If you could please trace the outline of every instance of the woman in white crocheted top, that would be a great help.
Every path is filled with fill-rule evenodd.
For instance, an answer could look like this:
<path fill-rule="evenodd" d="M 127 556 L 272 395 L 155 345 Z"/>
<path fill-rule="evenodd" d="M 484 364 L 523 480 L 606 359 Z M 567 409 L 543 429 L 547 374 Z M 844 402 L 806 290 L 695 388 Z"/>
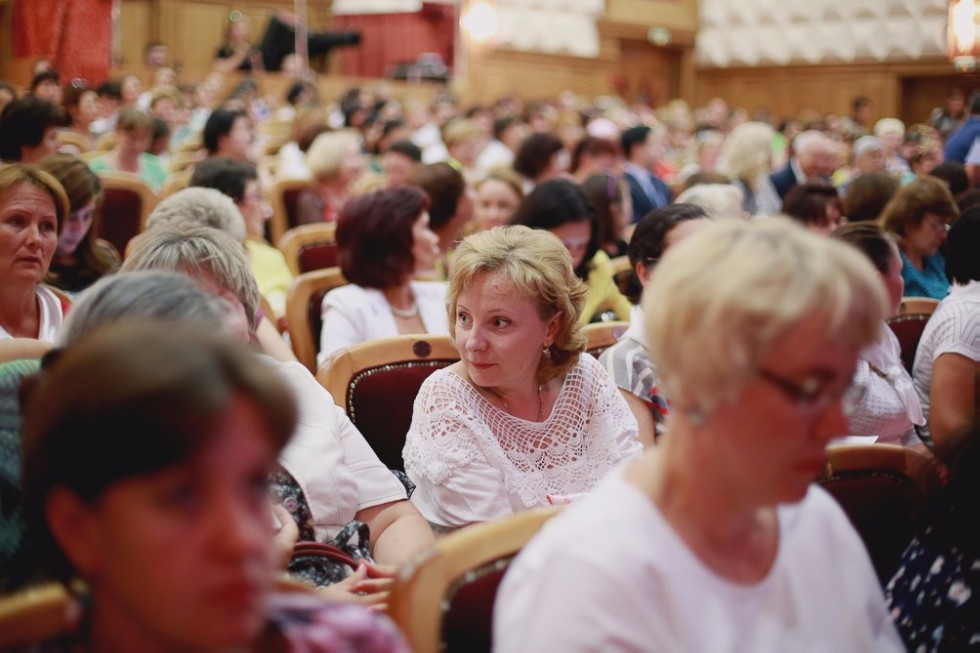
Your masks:
<path fill-rule="evenodd" d="M 883 322 L 878 340 L 865 347 L 859 358 L 853 382 L 865 388 L 865 393 L 850 418 L 850 433 L 856 435 L 876 435 L 878 442 L 893 444 L 912 445 L 921 443 L 914 426 L 924 426 L 925 420 L 921 404 L 910 375 L 903 365 L 899 342 L 889 326 Z M 835 237 L 854 246 L 864 253 L 879 273 L 888 292 L 890 315 L 897 314 L 904 290 L 904 281 L 902 275 L 902 260 L 896 245 L 877 224 L 859 222 L 843 226 L 834 232 Z"/>
<path fill-rule="evenodd" d="M 556 237 L 544 231 L 509 225 L 467 237 L 456 251 L 447 299 L 450 328 L 462 360 L 429 376 L 416 398 L 412 423 L 403 454 L 408 475 L 418 485 L 412 500 L 432 525 L 442 531 L 502 517 L 524 509 L 566 501 L 589 490 L 618 463 L 641 453 L 635 418 L 602 367 L 590 356 L 582 354 L 586 342 L 577 323 L 587 288 L 574 274 L 568 252 Z"/>

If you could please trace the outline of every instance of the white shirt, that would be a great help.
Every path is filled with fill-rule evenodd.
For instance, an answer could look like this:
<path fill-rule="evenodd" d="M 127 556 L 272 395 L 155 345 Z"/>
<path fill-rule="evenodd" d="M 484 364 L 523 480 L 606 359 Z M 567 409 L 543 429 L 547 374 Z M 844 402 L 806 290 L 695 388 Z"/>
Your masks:
<path fill-rule="evenodd" d="M 920 442 L 913 425 L 923 426 L 925 421 L 920 402 L 912 381 L 901 360 L 900 345 L 896 336 L 887 325 L 882 325 L 879 340 L 866 347 L 860 356 L 853 380 L 855 384 L 865 388 L 865 393 L 855 412 L 850 418 L 851 435 L 877 435 L 877 442 L 910 446 Z"/>
<path fill-rule="evenodd" d="M 58 335 L 64 321 L 64 314 L 61 301 L 55 293 L 42 285 L 38 285 L 36 289 L 36 295 L 39 307 L 39 327 L 37 340 L 50 343 L 57 343 Z M 0 325 L 0 340 L 12 339 L 15 338 Z"/>
<path fill-rule="evenodd" d="M 736 584 L 713 573 L 688 547 L 649 498 L 624 480 L 619 469 L 586 498 L 549 522 L 513 562 L 496 597 L 494 628 L 494 650 L 500 653 L 515 651 L 610 652 L 827 652 L 903 651 L 903 646 L 887 613 L 882 592 L 862 543 L 834 499 L 813 485 L 800 504 L 778 507 L 779 549 L 772 568 L 764 579 L 753 585 Z"/>
<path fill-rule="evenodd" d="M 333 399 L 302 364 L 295 362 L 281 362 L 263 355 L 261 357 L 290 389 L 298 405 L 298 423 L 293 436 L 279 456 L 279 464 L 293 476 L 303 491 L 311 512 L 312 522 L 317 541 L 329 540 L 362 509 L 407 498 L 404 486 L 380 460 L 341 408 L 335 405 Z"/>
<path fill-rule="evenodd" d="M 617 463 L 642 454 L 642 446 L 636 439 L 638 427 L 629 407 L 598 362 L 585 353 L 566 375 L 550 415 L 540 423 L 517 418 L 491 404 L 468 382 L 450 370 L 437 370 L 423 382 L 414 404 L 413 416 L 403 452 L 406 472 L 417 486 L 411 500 L 431 524 L 443 529 L 496 519 L 522 510 L 549 505 L 549 495 L 559 500 L 590 491 Z M 544 441 L 549 445 L 535 448 L 532 443 Z"/>
<path fill-rule="evenodd" d="M 931 435 L 928 428 L 930 409 L 930 394 L 934 363 L 942 355 L 948 353 L 959 354 L 975 362 L 980 362 L 980 281 L 972 281 L 965 286 L 956 284 L 951 285 L 949 295 L 943 299 L 929 320 L 924 330 L 917 349 L 913 369 L 913 381 L 921 402 L 926 424 L 922 430 L 924 434 Z"/>
<path fill-rule="evenodd" d="M 400 335 L 390 306 L 381 290 L 350 284 L 329 291 L 322 302 L 322 329 L 320 338 L 321 348 L 318 357 L 318 365 L 322 363 L 330 353 L 357 343 Z M 413 281 L 410 285 L 419 309 L 419 315 L 427 333 L 447 336 L 449 332 L 446 302 L 447 285 L 443 282 L 427 282 Z"/>

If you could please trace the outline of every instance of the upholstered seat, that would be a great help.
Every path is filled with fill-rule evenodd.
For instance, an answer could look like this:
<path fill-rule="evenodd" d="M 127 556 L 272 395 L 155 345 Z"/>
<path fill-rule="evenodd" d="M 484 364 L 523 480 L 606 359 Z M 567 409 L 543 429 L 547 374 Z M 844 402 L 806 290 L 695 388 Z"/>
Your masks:
<path fill-rule="evenodd" d="M 290 229 L 298 225 L 296 218 L 298 198 L 303 191 L 311 187 L 311 182 L 307 180 L 291 180 L 287 179 L 275 182 L 269 194 L 272 211 L 272 216 L 268 224 L 269 232 L 269 238 L 273 245 L 278 246 L 280 238 Z"/>
<path fill-rule="evenodd" d="M 887 444 L 855 445 L 842 444 L 829 447 L 826 473 L 818 481 L 840 504 L 864 542 L 881 583 L 886 583 L 896 570 L 902 554 L 912 536 L 915 516 L 928 497 L 939 487 L 938 472 L 931 458 L 911 448 Z"/>
<path fill-rule="evenodd" d="M 899 314 L 888 319 L 887 323 L 899 340 L 901 351 L 901 358 L 906 369 L 911 373 L 918 344 L 930 317 L 938 305 L 938 300 L 918 297 L 907 297 L 902 300 L 899 307 Z"/>
<path fill-rule="evenodd" d="M 401 568 L 391 594 L 389 612 L 407 638 L 411 649 L 416 653 L 472 653 L 489 652 L 492 647 L 492 617 L 497 591 L 509 564 L 521 549 L 561 507 L 528 510 L 493 522 L 465 527 L 438 540 L 431 551 L 424 552 Z"/>
<path fill-rule="evenodd" d="M 286 323 L 293 351 L 299 361 L 309 368 L 312 372 L 316 372 L 316 361 L 319 350 L 322 321 L 321 305 L 323 298 L 329 290 L 346 284 L 347 282 L 339 268 L 334 267 L 305 273 L 295 277 L 287 294 L 286 307 Z"/>
<path fill-rule="evenodd" d="M 450 337 L 424 334 L 413 334 L 362 343 L 334 352 L 319 369 L 317 378 L 330 392 L 338 406 L 342 407 L 383 463 L 391 469 L 404 470 L 402 451 L 411 421 L 414 401 L 420 387 L 427 377 L 436 370 L 451 364 L 460 358 Z"/>
<path fill-rule="evenodd" d="M 125 252 L 129 241 L 144 230 L 147 218 L 157 204 L 158 198 L 149 186 L 137 175 L 119 172 L 103 172 L 98 174 L 103 186 L 102 215 L 98 237 L 108 241 L 119 252 Z"/>
<path fill-rule="evenodd" d="M 321 223 L 294 227 L 285 232 L 279 242 L 278 247 L 282 253 L 293 275 L 334 267 L 338 265 L 338 254 L 336 238 L 336 223 Z"/>

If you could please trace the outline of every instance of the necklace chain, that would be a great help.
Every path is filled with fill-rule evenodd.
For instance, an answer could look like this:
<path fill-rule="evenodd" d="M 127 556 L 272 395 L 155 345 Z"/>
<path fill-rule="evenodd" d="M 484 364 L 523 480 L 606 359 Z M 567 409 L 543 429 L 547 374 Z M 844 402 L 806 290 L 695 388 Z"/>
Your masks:
<path fill-rule="evenodd" d="M 543 414 L 543 385 L 539 382 L 537 386 L 538 408 L 536 421 L 541 421 Z M 514 414 L 510 406 L 501 394 L 491 388 L 484 388 L 489 392 L 495 396 L 502 403 L 505 410 L 512 415 Z"/>
<path fill-rule="evenodd" d="M 412 305 L 407 309 L 402 309 L 394 306 L 389 303 L 390 309 L 393 315 L 400 318 L 409 319 L 416 317 L 419 313 L 419 307 L 417 301 L 413 300 Z"/>

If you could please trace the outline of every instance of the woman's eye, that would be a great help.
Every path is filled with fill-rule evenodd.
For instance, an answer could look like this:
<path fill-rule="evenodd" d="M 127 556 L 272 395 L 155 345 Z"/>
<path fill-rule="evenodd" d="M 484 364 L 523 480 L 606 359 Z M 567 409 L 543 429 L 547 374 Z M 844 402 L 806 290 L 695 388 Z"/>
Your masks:
<path fill-rule="evenodd" d="M 457 316 L 457 321 L 460 323 L 465 324 L 469 322 L 469 317 L 467 314 L 463 313 L 458 313 Z"/>
<path fill-rule="evenodd" d="M 496 318 L 493 323 L 496 328 L 502 328 L 507 326 L 510 322 L 509 320 L 502 318 Z"/>

